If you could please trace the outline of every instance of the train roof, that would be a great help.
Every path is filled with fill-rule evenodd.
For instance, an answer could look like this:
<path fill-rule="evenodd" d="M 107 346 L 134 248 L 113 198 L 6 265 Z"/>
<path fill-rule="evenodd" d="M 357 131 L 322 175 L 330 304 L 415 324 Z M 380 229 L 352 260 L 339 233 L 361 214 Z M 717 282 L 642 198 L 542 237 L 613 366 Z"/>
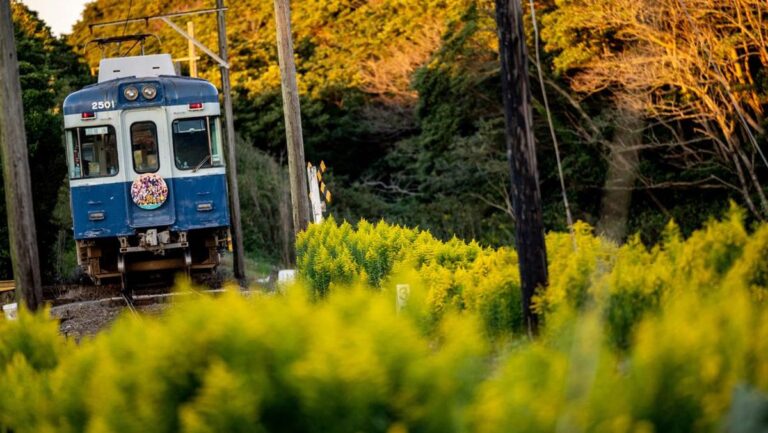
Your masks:
<path fill-rule="evenodd" d="M 98 83 L 104 82 L 119 78 L 130 77 L 146 77 L 166 75 L 169 76 L 177 75 L 170 54 L 154 54 L 148 55 L 105 58 L 101 59 L 99 64 Z"/>
<path fill-rule="evenodd" d="M 68 95 L 63 104 L 63 110 L 65 115 L 87 112 L 107 111 L 161 106 L 183 105 L 196 102 L 209 103 L 218 103 L 218 92 L 215 86 L 208 81 L 196 78 L 177 76 L 166 76 L 162 75 L 150 77 L 123 77 L 87 86 L 80 90 Z M 153 84 L 157 89 L 157 96 L 151 100 L 147 100 L 140 96 L 136 101 L 128 101 L 123 94 L 123 89 L 132 84 L 141 89 L 142 85 Z"/>

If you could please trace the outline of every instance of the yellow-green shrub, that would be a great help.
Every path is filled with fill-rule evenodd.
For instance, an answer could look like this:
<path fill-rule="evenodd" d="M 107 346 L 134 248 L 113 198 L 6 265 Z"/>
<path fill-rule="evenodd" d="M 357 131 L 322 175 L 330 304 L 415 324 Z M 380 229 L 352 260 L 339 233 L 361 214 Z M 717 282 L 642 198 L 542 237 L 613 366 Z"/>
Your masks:
<path fill-rule="evenodd" d="M 455 238 L 442 243 L 427 232 L 389 225 L 382 221 L 374 225 L 362 220 L 355 229 L 346 222 L 338 225 L 332 218 L 321 224 L 313 225 L 297 238 L 297 258 L 299 273 L 310 286 L 315 297 L 324 297 L 333 286 L 349 285 L 358 279 L 378 289 L 385 283 L 393 285 L 398 281 L 389 281 L 395 267 L 410 267 L 419 271 L 420 281 L 427 289 L 427 301 L 431 323 L 436 323 L 446 311 L 468 309 L 480 312 L 488 332 L 493 334 L 522 328 L 522 315 L 520 310 L 519 276 L 516 253 L 506 249 L 494 250 L 480 247 L 476 242 L 467 243 Z"/>
<path fill-rule="evenodd" d="M 23 315 L 21 323 L 0 322 L 0 353 L 14 353 L 0 370 L 0 427 L 17 432 L 217 432 L 221 431 L 308 432 L 547 432 L 565 430 L 597 432 L 717 432 L 726 418 L 733 427 L 733 413 L 754 412 L 753 420 L 761 420 L 758 410 L 732 396 L 740 389 L 768 392 L 768 307 L 755 300 L 749 289 L 720 284 L 704 296 L 692 288 L 675 287 L 674 294 L 641 318 L 625 350 L 615 351 L 600 303 L 591 303 L 575 315 L 562 308 L 549 313 L 559 332 L 545 328 L 538 341 L 516 340 L 492 353 L 473 306 L 458 314 L 448 310 L 428 332 L 419 324 L 423 282 L 413 281 L 413 301 L 398 315 L 388 289 L 378 292 L 355 286 L 335 290 L 319 302 L 309 298 L 301 288 L 289 288 L 287 295 L 242 297 L 234 291 L 219 298 L 200 297 L 177 303 L 162 317 L 121 317 L 112 328 L 76 346 L 56 335 L 56 325 L 43 315 Z M 484 293 L 470 271 L 456 271 L 457 280 L 466 285 L 464 297 L 480 303 L 470 292 Z M 498 257 L 481 256 L 474 262 L 480 273 Z M 30 342 L 19 351 L 21 340 Z"/>
<path fill-rule="evenodd" d="M 719 292 L 723 285 L 749 287 L 758 299 L 764 294 L 768 267 L 763 258 L 768 250 L 768 232 L 764 226 L 750 236 L 745 228 L 743 212 L 734 206 L 722 220 L 713 220 L 684 240 L 673 222 L 667 228 L 663 242 L 649 249 L 637 239 L 631 239 L 620 248 L 592 235 L 588 226 L 576 224 L 577 251 L 569 246 L 565 234 L 550 234 L 547 238 L 551 284 L 536 297 L 537 310 L 547 316 L 560 309 L 580 309 L 587 303 L 596 304 L 605 316 L 608 337 L 615 345 L 626 348 L 630 341 L 634 327 L 646 313 L 657 311 L 662 302 L 689 291 L 705 296 Z"/>
<path fill-rule="evenodd" d="M 728 273 L 725 279 L 729 284 L 748 289 L 757 301 L 768 301 L 768 225 L 763 225 L 747 240 L 743 248 L 743 253 L 735 263 Z"/>
<path fill-rule="evenodd" d="M 488 349 L 473 318 L 448 316 L 431 336 L 424 336 L 408 316 L 398 316 L 389 298 L 364 290 L 352 289 L 331 295 L 321 303 L 314 303 L 298 293 L 284 297 L 261 296 L 249 301 L 234 292 L 215 299 L 206 297 L 174 305 L 162 318 L 122 316 L 111 329 L 73 349 L 42 376 L 26 363 L 12 362 L 8 364 L 0 394 L 26 398 L 16 402 L 0 396 L 0 424 L 17 432 L 198 432 L 245 431 L 344 432 L 357 431 L 386 432 L 397 425 L 408 431 L 437 432 L 461 431 L 463 406 L 471 400 L 477 383 L 483 378 Z M 26 320 L 32 335 L 47 335 L 56 325 L 40 315 Z M 56 337 L 57 344 L 65 345 L 63 337 Z M 27 407 L 23 413 L 12 409 Z"/>
<path fill-rule="evenodd" d="M 505 248 L 493 250 L 455 240 L 442 244 L 427 233 L 380 224 L 312 226 L 319 240 L 306 236 L 299 244 L 306 287 L 289 288 L 286 295 L 264 295 L 246 299 L 233 292 L 216 299 L 205 297 L 175 305 L 160 318 L 123 317 L 109 330 L 76 346 L 56 334 L 56 325 L 41 314 L 22 313 L 19 322 L 0 321 L 0 432 L 212 432 L 216 431 L 371 432 L 699 432 L 765 430 L 764 408 L 768 391 L 768 307 L 765 303 L 768 231 L 765 224 L 749 235 L 736 209 L 721 221 L 714 221 L 685 240 L 671 224 L 662 243 L 650 249 L 635 239 L 620 247 L 595 237 L 587 225 L 577 225 L 575 240 L 562 233 L 547 236 L 552 284 L 537 297 L 537 306 L 547 319 L 539 339 L 498 339 L 496 332 L 519 325 L 519 283 L 516 252 Z M 399 282 L 412 286 L 408 304 L 398 314 L 393 294 Z"/>
<path fill-rule="evenodd" d="M 0 426 L 33 423 L 42 415 L 50 413 L 55 404 L 52 400 L 52 394 L 49 384 L 49 376 L 71 352 L 72 346 L 58 334 L 58 327 L 56 322 L 41 319 L 47 312 L 36 316 L 22 309 L 17 321 L 7 321 L 0 317 Z"/>
<path fill-rule="evenodd" d="M 597 305 L 606 319 L 607 337 L 614 345 L 624 348 L 628 346 L 634 328 L 644 315 L 658 310 L 659 305 L 683 287 L 704 295 L 718 290 L 724 279 L 750 289 L 757 300 L 768 297 L 768 266 L 763 258 L 768 252 L 768 229 L 764 226 L 751 236 L 744 227 L 744 213 L 734 206 L 723 220 L 711 221 L 684 240 L 675 224 L 670 223 L 660 244 L 649 249 L 634 237 L 621 247 L 594 235 L 590 226 L 580 222 L 574 225 L 574 235 L 552 232 L 546 236 L 550 282 L 534 299 L 536 310 L 549 321 L 554 312 L 565 309 L 578 311 L 588 306 Z M 504 248 L 494 250 L 453 238 L 447 242 L 438 241 L 427 232 L 409 229 L 380 222 L 374 225 L 363 221 L 355 228 L 347 223 L 337 225 L 332 219 L 322 224 L 311 226 L 297 241 L 299 274 L 310 284 L 315 295 L 321 297 L 328 293 L 329 287 L 348 285 L 357 280 L 362 280 L 379 289 L 384 282 L 394 284 L 388 278 L 397 266 L 409 266 L 417 270 L 428 291 L 427 302 L 432 320 L 437 322 L 445 311 L 467 309 L 479 312 L 489 333 L 495 335 L 508 331 L 519 331 L 522 327 L 520 308 L 519 277 L 515 252 Z"/>
<path fill-rule="evenodd" d="M 709 432 L 721 431 L 723 421 L 739 402 L 733 399 L 734 392 L 745 387 L 766 392 L 768 364 L 765 337 L 768 330 L 768 311 L 763 304 L 755 304 L 744 290 L 724 290 L 705 298 L 680 286 L 679 292 L 654 315 L 648 315 L 640 322 L 635 335 L 625 353 L 615 352 L 607 342 L 599 311 L 591 311 L 570 319 L 567 333 L 517 347 L 501 363 L 495 375 L 481 385 L 477 399 L 471 409 L 470 432 L 525 432 L 578 431 L 621 433 L 626 432 Z M 753 431 L 764 431 L 768 424 L 763 418 Z M 739 413 L 763 410 L 744 406 Z"/>

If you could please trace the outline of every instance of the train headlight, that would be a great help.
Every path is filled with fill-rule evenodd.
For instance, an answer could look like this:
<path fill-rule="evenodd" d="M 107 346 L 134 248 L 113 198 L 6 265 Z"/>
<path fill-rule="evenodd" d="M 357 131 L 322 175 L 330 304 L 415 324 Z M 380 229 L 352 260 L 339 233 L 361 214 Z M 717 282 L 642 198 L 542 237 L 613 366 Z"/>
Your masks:
<path fill-rule="evenodd" d="M 138 89 L 134 86 L 129 86 L 125 88 L 123 93 L 125 98 L 129 101 L 134 101 L 138 98 L 139 94 L 139 93 Z"/>
<path fill-rule="evenodd" d="M 151 100 L 155 98 L 157 94 L 157 90 L 155 86 L 149 85 L 147 85 L 142 88 L 142 94 L 147 100 Z"/>

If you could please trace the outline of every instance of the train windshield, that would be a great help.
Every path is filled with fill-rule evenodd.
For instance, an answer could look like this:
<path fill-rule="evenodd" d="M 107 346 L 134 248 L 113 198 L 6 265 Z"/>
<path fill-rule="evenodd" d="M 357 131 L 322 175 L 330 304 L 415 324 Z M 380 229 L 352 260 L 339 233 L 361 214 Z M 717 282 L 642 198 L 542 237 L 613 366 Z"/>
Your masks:
<path fill-rule="evenodd" d="M 110 176 L 116 175 L 119 170 L 118 156 L 116 135 L 114 127 L 109 125 L 75 128 L 66 130 L 67 153 L 71 179 L 77 179 Z"/>
<path fill-rule="evenodd" d="M 172 125 L 175 162 L 177 168 L 183 170 L 198 170 L 202 168 L 221 166 L 222 162 L 219 130 L 219 119 L 215 117 L 201 117 L 201 118 L 176 119 Z"/>
<path fill-rule="evenodd" d="M 133 123 L 130 128 L 131 141 L 133 157 L 134 171 L 137 173 L 145 173 L 156 172 L 159 168 L 157 128 L 154 122 L 147 121 Z"/>

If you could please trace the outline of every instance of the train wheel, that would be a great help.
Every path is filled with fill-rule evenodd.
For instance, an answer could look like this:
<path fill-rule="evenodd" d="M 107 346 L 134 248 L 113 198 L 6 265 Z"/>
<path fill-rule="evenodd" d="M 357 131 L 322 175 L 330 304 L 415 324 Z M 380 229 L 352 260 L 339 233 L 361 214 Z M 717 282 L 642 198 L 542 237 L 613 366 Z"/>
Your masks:
<path fill-rule="evenodd" d="M 184 267 L 186 277 L 188 281 L 191 280 L 191 273 L 192 259 L 191 250 L 190 248 L 186 248 L 184 252 L 184 262 L 185 266 Z"/>
<path fill-rule="evenodd" d="M 133 291 L 129 285 L 128 277 L 125 265 L 125 255 L 121 253 L 118 257 L 118 270 L 121 275 L 121 291 L 128 301 L 132 303 L 133 297 Z"/>

